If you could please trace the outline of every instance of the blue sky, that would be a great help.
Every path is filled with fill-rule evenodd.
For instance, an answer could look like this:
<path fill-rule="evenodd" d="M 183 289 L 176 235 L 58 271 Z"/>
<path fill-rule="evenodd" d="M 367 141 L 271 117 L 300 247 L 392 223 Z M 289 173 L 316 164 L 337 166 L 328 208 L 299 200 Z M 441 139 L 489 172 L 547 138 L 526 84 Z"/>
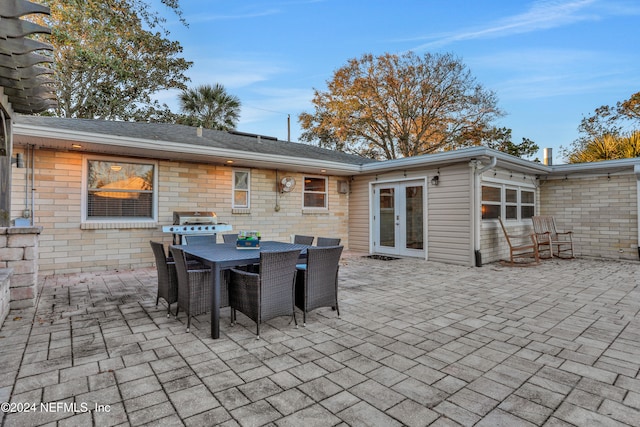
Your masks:
<path fill-rule="evenodd" d="M 171 39 L 179 41 L 184 48 L 183 57 L 195 63 L 186 74 L 191 80 L 190 86 L 219 83 L 243 102 L 238 131 L 263 134 L 287 140 L 287 119 L 289 115 L 291 139 L 297 141 L 301 132 L 297 118 L 302 111 L 313 112 L 313 89 L 326 90 L 326 81 L 350 59 L 365 54 L 401 53 L 409 50 L 419 53 L 452 53 L 466 65 L 479 83 L 496 93 L 499 107 L 508 114 L 495 125 L 512 128 L 514 143 L 525 137 L 534 140 L 541 148 L 538 157 L 542 160 L 542 147 L 552 147 L 554 164 L 564 163 L 559 147 L 567 147 L 578 137 L 577 126 L 600 105 L 613 105 L 640 90 L 640 33 L 637 29 L 640 16 L 640 0 L 289 0 L 232 1 L 210 0 L 180 0 L 189 27 L 185 28 L 172 17 L 167 24 Z M 158 98 L 178 111 L 178 91 L 168 91 Z"/>

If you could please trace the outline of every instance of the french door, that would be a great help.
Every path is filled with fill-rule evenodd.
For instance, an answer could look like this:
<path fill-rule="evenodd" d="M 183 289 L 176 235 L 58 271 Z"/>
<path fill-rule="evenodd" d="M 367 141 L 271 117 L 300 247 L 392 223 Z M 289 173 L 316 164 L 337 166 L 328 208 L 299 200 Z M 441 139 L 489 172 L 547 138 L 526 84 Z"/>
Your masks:
<path fill-rule="evenodd" d="M 425 257 L 424 226 L 425 222 L 424 207 L 425 198 L 424 191 L 425 187 L 424 180 L 376 184 L 372 186 L 373 192 L 373 251 L 376 253 L 417 257 Z"/>

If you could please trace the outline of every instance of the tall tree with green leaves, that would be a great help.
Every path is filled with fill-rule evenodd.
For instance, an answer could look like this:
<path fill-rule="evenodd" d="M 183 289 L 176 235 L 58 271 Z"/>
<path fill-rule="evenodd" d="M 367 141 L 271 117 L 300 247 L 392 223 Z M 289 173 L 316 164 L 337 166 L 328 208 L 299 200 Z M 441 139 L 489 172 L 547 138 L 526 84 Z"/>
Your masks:
<path fill-rule="evenodd" d="M 316 110 L 312 113 L 303 113 L 298 117 L 303 131 L 300 140 L 317 143 L 321 146 L 379 159 L 391 159 L 449 150 L 464 146 L 479 145 L 492 130 L 491 123 L 504 113 L 498 108 L 495 94 L 478 84 L 465 65 L 451 54 L 426 54 L 420 57 L 411 51 L 400 55 L 386 54 L 375 57 L 369 53 L 350 61 L 335 72 L 326 91 L 315 90 L 313 101 Z"/>
<path fill-rule="evenodd" d="M 200 125 L 205 128 L 226 131 L 235 129 L 240 116 L 240 111 L 241 103 L 238 97 L 228 94 L 223 85 L 219 84 L 213 85 L 201 85 L 197 87 L 184 90 L 179 97 L 180 107 L 183 114 L 177 121 L 179 123 L 194 126 Z"/>
<path fill-rule="evenodd" d="M 50 41 L 54 47 L 54 76 L 58 98 L 58 108 L 52 113 L 62 117 L 95 118 L 111 120 L 170 121 L 174 118 L 168 106 L 153 99 L 155 92 L 173 88 L 184 89 L 189 80 L 183 73 L 193 64 L 180 56 L 182 48 L 179 43 L 168 39 L 169 32 L 163 28 L 164 20 L 153 8 L 150 0 L 43 0 L 51 9 L 51 16 L 46 19 L 52 30 Z M 182 19 L 178 0 L 161 0 L 164 4 Z"/>
<path fill-rule="evenodd" d="M 580 135 L 568 148 L 562 148 L 563 155 L 570 163 L 603 160 L 614 158 L 638 157 L 635 146 L 640 128 L 640 92 L 635 92 L 627 100 L 617 102 L 615 106 L 605 105 L 596 108 L 593 115 L 583 118 L 578 128 Z"/>
<path fill-rule="evenodd" d="M 504 127 L 502 128 L 495 128 L 486 133 L 485 137 L 481 144 L 491 148 L 518 157 L 529 158 L 537 153 L 540 147 L 533 141 L 527 138 L 523 138 L 521 143 L 517 144 L 512 141 L 512 130 Z M 533 160 L 539 162 L 537 158 Z"/>

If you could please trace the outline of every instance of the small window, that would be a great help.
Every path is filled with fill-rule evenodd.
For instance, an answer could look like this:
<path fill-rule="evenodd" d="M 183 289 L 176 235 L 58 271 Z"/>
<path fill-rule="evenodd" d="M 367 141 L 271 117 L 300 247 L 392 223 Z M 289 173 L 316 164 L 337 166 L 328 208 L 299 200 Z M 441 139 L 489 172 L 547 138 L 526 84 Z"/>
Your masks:
<path fill-rule="evenodd" d="M 233 175 L 233 208 L 250 208 L 250 171 L 242 170 L 234 170 Z"/>
<path fill-rule="evenodd" d="M 518 220 L 518 189 L 513 189 L 507 188 L 505 191 L 505 219 Z"/>
<path fill-rule="evenodd" d="M 482 219 L 497 219 L 501 214 L 501 187 L 486 186 L 482 186 Z"/>
<path fill-rule="evenodd" d="M 323 177 L 304 177 L 303 202 L 303 208 L 322 208 L 326 209 L 328 207 L 327 202 L 327 178 Z"/>
<path fill-rule="evenodd" d="M 150 220 L 154 219 L 155 164 L 136 163 L 114 160 L 106 160 L 88 159 L 86 165 L 86 219 L 90 220 L 103 219 L 139 219 Z"/>
<path fill-rule="evenodd" d="M 530 218 L 535 215 L 535 193 L 532 191 L 521 190 L 521 219 L 526 219 Z"/>

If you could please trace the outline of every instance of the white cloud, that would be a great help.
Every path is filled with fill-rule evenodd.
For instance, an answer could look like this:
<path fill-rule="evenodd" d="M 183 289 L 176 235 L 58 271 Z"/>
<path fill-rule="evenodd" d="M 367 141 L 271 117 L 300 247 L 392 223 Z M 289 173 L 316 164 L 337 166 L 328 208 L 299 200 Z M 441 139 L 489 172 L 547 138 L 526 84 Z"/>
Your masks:
<path fill-rule="evenodd" d="M 514 34 L 525 33 L 553 28 L 567 25 L 582 21 L 599 19 L 599 15 L 590 10 L 590 6 L 597 5 L 597 0 L 540 0 L 533 3 L 528 11 L 491 23 L 489 26 L 464 29 L 458 32 L 432 35 L 422 38 L 429 41 L 414 48 L 415 51 L 422 51 L 430 48 L 442 46 L 465 40 L 495 38 L 509 36 Z"/>

